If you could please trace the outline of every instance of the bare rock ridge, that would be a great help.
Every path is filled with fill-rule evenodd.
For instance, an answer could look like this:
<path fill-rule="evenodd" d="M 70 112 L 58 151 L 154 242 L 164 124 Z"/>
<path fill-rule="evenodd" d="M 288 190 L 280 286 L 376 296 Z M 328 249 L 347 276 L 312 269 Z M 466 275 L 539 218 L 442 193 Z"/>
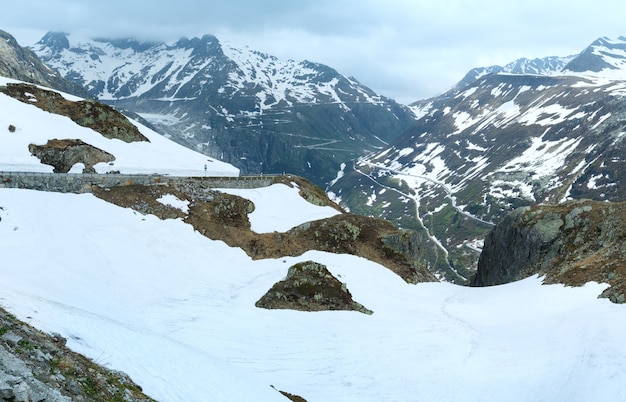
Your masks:
<path fill-rule="evenodd" d="M 486 237 L 483 250 L 479 258 L 477 274 L 471 279 L 471 286 L 486 286 L 506 283 L 525 278 L 536 274 L 545 275 L 545 283 L 560 283 L 570 286 L 581 286 L 591 281 L 611 284 L 601 295 L 616 303 L 625 303 L 626 296 L 626 202 L 612 203 L 584 200 L 577 200 L 558 205 L 541 205 L 521 207 L 508 214 Z"/>
<path fill-rule="evenodd" d="M 83 173 L 95 173 L 94 165 L 101 162 L 107 163 L 116 160 L 113 155 L 89 144 L 79 139 L 68 139 L 62 140 L 54 139 L 49 141 L 44 145 L 29 144 L 29 149 L 30 153 L 39 158 L 41 163 L 53 166 L 55 173 L 67 173 L 75 164 L 80 163 L 84 165 Z"/>
<path fill-rule="evenodd" d="M 257 307 L 269 309 L 287 309 L 307 311 L 340 310 L 347 310 L 356 311 L 366 314 L 372 314 L 373 312 L 353 300 L 352 296 L 347 287 L 331 274 L 324 265 L 311 261 L 306 261 L 290 267 L 284 280 L 277 283 L 255 304 Z"/>

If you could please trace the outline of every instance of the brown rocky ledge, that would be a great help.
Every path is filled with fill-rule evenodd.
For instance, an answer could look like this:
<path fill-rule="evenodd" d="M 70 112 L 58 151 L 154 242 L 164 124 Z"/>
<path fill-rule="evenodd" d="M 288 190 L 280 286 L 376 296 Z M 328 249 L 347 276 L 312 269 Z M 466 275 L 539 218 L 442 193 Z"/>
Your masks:
<path fill-rule="evenodd" d="M 107 138 L 118 139 L 126 142 L 149 141 L 126 117 L 112 107 L 93 100 L 69 101 L 56 91 L 48 90 L 29 84 L 15 84 L 11 83 L 5 86 L 0 86 L 0 91 L 22 102 L 33 105 L 48 112 L 66 116 L 79 125 L 90 128 Z"/>
<path fill-rule="evenodd" d="M 96 196 L 117 205 L 134 209 L 145 214 L 153 214 L 163 219 L 180 218 L 192 226 L 200 233 L 213 240 L 220 240 L 232 247 L 239 247 L 254 259 L 279 258 L 285 256 L 298 256 L 310 250 L 317 250 L 340 254 L 350 254 L 366 258 L 386 267 L 410 283 L 438 281 L 421 257 L 423 244 L 415 232 L 397 229 L 388 221 L 371 217 L 342 213 L 330 218 L 306 223 L 283 233 L 253 233 L 247 215 L 254 210 L 254 204 L 248 200 L 202 187 L 202 182 L 199 178 L 195 185 L 175 186 L 158 185 L 150 186 L 121 186 L 93 192 Z M 156 201 L 160 196 L 171 193 L 180 199 L 189 201 L 187 213 L 175 208 L 163 205 Z M 300 183 L 300 190 L 315 195 L 321 201 L 323 192 L 304 189 Z M 326 198 L 326 204 L 331 205 L 331 201 Z"/>

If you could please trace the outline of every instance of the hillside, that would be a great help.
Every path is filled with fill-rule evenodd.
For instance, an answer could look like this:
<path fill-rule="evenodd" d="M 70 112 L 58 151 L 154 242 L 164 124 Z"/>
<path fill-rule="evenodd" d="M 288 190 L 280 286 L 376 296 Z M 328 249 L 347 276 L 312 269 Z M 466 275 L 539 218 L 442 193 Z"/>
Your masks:
<path fill-rule="evenodd" d="M 42 146 L 49 144 L 49 140 L 79 140 L 89 145 L 88 149 L 102 151 L 109 155 L 106 160 L 95 159 L 92 168 L 99 173 L 114 171 L 124 173 L 162 173 L 197 176 L 202 176 L 208 173 L 219 176 L 235 176 L 239 174 L 238 169 L 226 163 L 199 154 L 164 138 L 155 132 L 111 110 L 107 113 L 114 114 L 120 120 L 140 129 L 143 134 L 142 140 L 128 142 L 121 139 L 120 123 L 113 124 L 111 114 L 107 118 L 107 124 L 115 126 L 110 131 L 120 134 L 117 138 L 105 135 L 89 126 L 89 119 L 85 119 L 86 123 L 80 125 L 68 115 L 67 105 L 73 105 L 82 111 L 82 105 L 88 107 L 80 113 L 84 118 L 94 103 L 46 89 L 29 86 L 21 82 L 0 77 L 0 104 L 5 113 L 0 116 L 0 125 L 2 131 L 3 145 L 0 149 L 0 171 L 28 171 L 51 172 L 56 168 L 51 164 L 45 164 L 29 150 L 31 144 Z M 82 155 L 69 166 L 69 172 L 82 172 L 89 157 Z M 52 142 L 48 148 L 59 148 L 60 144 Z M 205 172 L 204 165 L 209 166 Z"/>
<path fill-rule="evenodd" d="M 446 400 L 472 397 L 485 400 L 527 400 L 538 394 L 549 399 L 583 400 L 586 396 L 622 397 L 622 363 L 624 331 L 621 306 L 595 299 L 604 286 L 591 284 L 581 288 L 565 288 L 559 285 L 545 286 L 536 278 L 500 287 L 473 289 L 438 283 L 409 285 L 381 266 L 356 257 L 311 251 L 301 256 L 253 261 L 238 249 L 208 239 L 177 219 L 162 220 L 111 205 L 90 195 L 59 194 L 21 190 L 2 190 L 1 252 L 6 256 L 1 275 L 10 279 L 2 290 L 3 304 L 17 316 L 46 331 L 59 333 L 68 338 L 68 346 L 106 365 L 127 372 L 148 394 L 161 401 L 194 400 L 210 397 L 215 400 L 282 400 L 269 385 L 312 401 L 333 400 Z M 284 278 L 290 266 L 308 260 L 316 260 L 347 285 L 354 299 L 374 314 L 332 311 L 313 313 L 255 308 L 255 303 L 277 282 Z"/>
<path fill-rule="evenodd" d="M 345 77 L 331 67 L 308 61 L 279 60 L 275 57 L 241 46 L 226 44 L 210 35 L 189 39 L 184 38 L 172 44 L 144 42 L 133 40 L 83 39 L 60 33 L 47 33 L 32 49 L 44 62 L 61 72 L 64 77 L 87 88 L 91 94 L 102 101 L 139 114 L 161 133 L 188 147 L 234 165 L 244 173 L 290 173 L 306 177 L 321 185 L 331 180 L 341 163 L 368 152 L 383 148 L 413 122 L 414 116 L 408 108 L 375 93 L 352 77 Z"/>
<path fill-rule="evenodd" d="M 626 199 L 623 183 L 625 179 L 624 139 L 626 80 L 623 52 L 626 38 L 616 40 L 600 39 L 576 57 L 558 59 L 551 58 L 531 64 L 519 62 L 487 74 L 469 74 L 465 81 L 441 96 L 411 105 L 421 118 L 386 150 L 359 159 L 348 165 L 330 188 L 341 205 L 354 212 L 384 217 L 403 227 L 421 230 L 429 240 L 429 260 L 434 270 L 447 280 L 466 283 L 475 270 L 480 248 L 485 235 L 504 215 L 517 207 L 539 203 L 557 203 L 567 199 L 587 198 L 602 201 L 622 201 Z"/>

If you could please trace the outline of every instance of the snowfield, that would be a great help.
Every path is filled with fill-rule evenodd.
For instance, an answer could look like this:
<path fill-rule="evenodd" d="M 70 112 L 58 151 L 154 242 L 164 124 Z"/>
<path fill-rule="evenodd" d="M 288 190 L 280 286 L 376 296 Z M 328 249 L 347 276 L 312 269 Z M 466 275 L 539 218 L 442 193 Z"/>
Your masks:
<path fill-rule="evenodd" d="M 0 189 L 0 252 L 2 256 L 0 304 L 18 317 L 47 332 L 56 332 L 67 338 L 70 347 L 104 365 L 127 372 L 151 396 L 162 401 L 286 401 L 270 386 L 316 401 L 558 401 L 624 400 L 626 396 L 626 327 L 623 323 L 624 306 L 596 298 L 605 285 L 589 284 L 581 289 L 542 285 L 539 277 L 490 288 L 469 288 L 443 283 L 408 285 L 386 268 L 358 257 L 311 251 L 300 257 L 253 261 L 241 251 L 204 237 L 180 220 L 163 220 L 109 204 L 89 194 L 63 194 L 11 189 Z M 346 283 L 355 300 L 374 311 L 373 315 L 336 311 L 314 313 L 256 308 L 253 304 L 296 263 L 311 259 L 326 265 L 333 274 Z M 263 210 L 275 215 L 286 207 L 277 198 L 273 212 L 268 202 Z"/>
<path fill-rule="evenodd" d="M 254 203 L 256 209 L 248 215 L 251 225 L 251 230 L 257 233 L 285 232 L 290 229 L 310 221 L 328 218 L 341 213 L 329 206 L 322 207 L 313 205 L 305 200 L 298 194 L 299 188 L 293 183 L 294 187 L 291 188 L 283 184 L 275 184 L 268 187 L 255 189 L 218 189 L 219 191 L 248 199 Z"/>

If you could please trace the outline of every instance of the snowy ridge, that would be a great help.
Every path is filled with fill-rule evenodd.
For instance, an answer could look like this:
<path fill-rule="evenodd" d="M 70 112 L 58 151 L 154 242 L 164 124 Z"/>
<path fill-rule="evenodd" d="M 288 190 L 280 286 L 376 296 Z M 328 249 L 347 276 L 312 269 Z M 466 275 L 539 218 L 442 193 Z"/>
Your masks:
<path fill-rule="evenodd" d="M 355 102 L 384 103 L 383 99 L 354 81 L 341 77 L 333 69 L 331 74 L 327 74 L 326 67 L 308 62 L 282 61 L 272 56 L 240 46 L 222 44 L 214 37 L 208 35 L 190 40 L 184 39 L 172 44 L 124 42 L 78 38 L 68 35 L 68 46 L 61 50 L 51 48 L 45 37 L 32 48 L 41 58 L 67 76 L 79 77 L 91 92 L 103 100 L 116 100 L 153 94 L 162 101 L 191 100 L 203 92 L 202 86 L 195 88 L 192 97 L 180 95 L 180 90 L 192 81 L 199 78 L 207 83 L 215 79 L 212 75 L 213 69 L 233 63 L 228 70 L 228 81 L 217 91 L 233 96 L 240 91 L 247 93 L 251 86 L 258 103 L 258 113 L 276 106 L 291 106 L 295 103 L 314 103 L 321 102 L 345 104 L 346 101 Z M 340 80 L 344 81 L 341 85 L 356 87 L 359 96 L 346 98 L 347 93 L 340 90 Z M 247 111 L 230 109 L 229 113 L 232 117 Z"/>
<path fill-rule="evenodd" d="M 164 91 L 171 95 L 166 99 L 175 100 L 177 91 L 191 75 L 189 70 L 183 71 L 183 67 L 188 67 L 192 59 L 192 48 L 168 46 L 164 44 L 154 44 L 148 49 L 129 47 L 119 47 L 110 42 L 67 36 L 69 46 L 57 53 L 40 41 L 32 48 L 41 58 L 65 75 L 71 71 L 73 75 L 78 75 L 83 84 L 100 99 L 107 100 L 141 95 L 160 84 L 164 86 Z M 197 73 L 203 66 L 193 65 L 189 66 Z M 180 77 L 179 81 L 174 79 L 177 73 Z M 90 58 L 84 58 L 83 54 L 89 54 Z"/>
<path fill-rule="evenodd" d="M 316 103 L 321 102 L 341 104 L 345 108 L 350 108 L 345 104 L 349 99 L 350 103 L 362 102 L 373 103 L 384 103 L 381 97 L 368 91 L 357 83 L 344 77 L 338 77 L 337 73 L 326 74 L 322 66 L 307 62 L 298 62 L 291 60 L 281 61 L 275 57 L 244 47 L 227 44 L 221 46 L 225 55 L 236 63 L 239 68 L 237 72 L 231 72 L 229 85 L 237 89 L 242 89 L 247 85 L 253 84 L 257 91 L 255 95 L 259 101 L 260 113 L 275 106 L 292 106 L 299 103 Z M 346 81 L 357 90 L 360 96 L 352 99 L 346 98 L 347 93 L 342 93 L 339 88 L 340 80 Z"/>

